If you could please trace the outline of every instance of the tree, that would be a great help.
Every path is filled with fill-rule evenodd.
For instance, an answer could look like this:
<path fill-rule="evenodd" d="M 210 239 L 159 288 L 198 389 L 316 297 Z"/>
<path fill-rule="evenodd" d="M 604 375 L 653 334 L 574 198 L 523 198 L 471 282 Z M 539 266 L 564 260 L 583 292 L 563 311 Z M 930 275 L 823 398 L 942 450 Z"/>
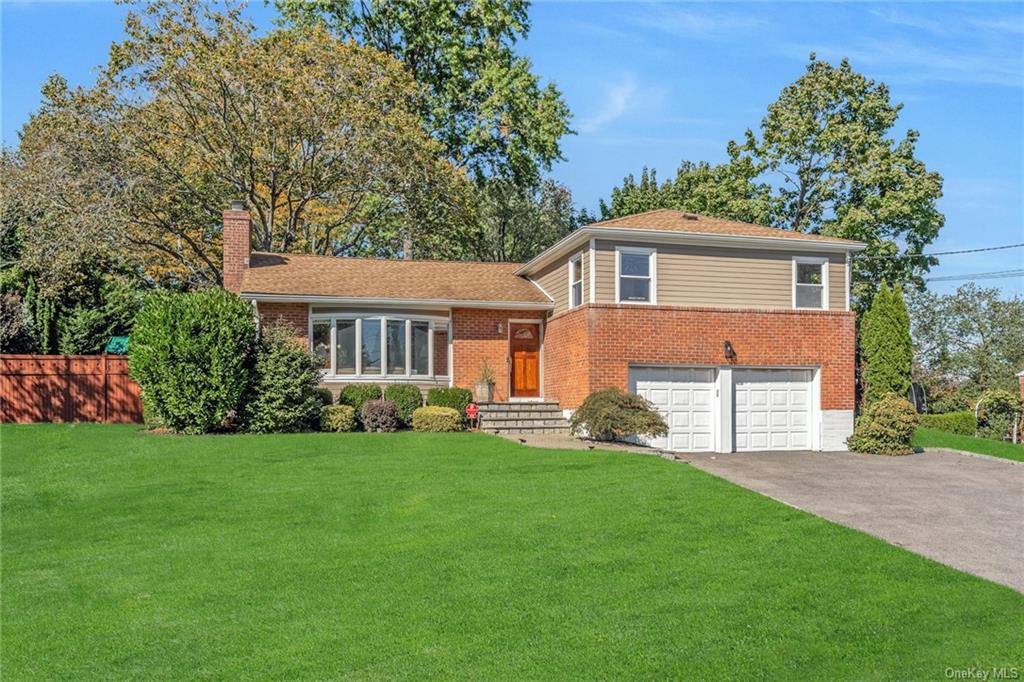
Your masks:
<path fill-rule="evenodd" d="M 677 170 L 676 177 L 658 186 L 656 170 L 644 168 L 639 183 L 630 175 L 625 178 L 621 187 L 612 188 L 610 205 L 601 200 L 600 205 L 602 220 L 662 208 L 679 210 L 728 219 L 761 224 L 771 224 L 773 203 L 769 184 L 754 182 L 758 172 L 751 160 L 735 157 L 730 163 L 715 165 L 704 162 L 683 161 Z"/>
<path fill-rule="evenodd" d="M 890 287 L 883 281 L 870 306 L 860 320 L 860 347 L 861 361 L 862 403 L 865 408 L 891 393 L 906 399 L 911 385 L 911 375 L 913 352 L 910 334 L 910 320 L 900 284 Z"/>
<path fill-rule="evenodd" d="M 288 22 L 302 26 L 324 23 L 343 39 L 378 49 L 400 60 L 419 83 L 427 89 L 428 97 L 419 103 L 419 111 L 427 131 L 442 144 L 448 158 L 459 167 L 466 167 L 475 178 L 501 177 L 522 188 L 534 185 L 553 162 L 562 158 L 558 140 L 569 132 L 569 109 L 554 84 L 541 85 L 528 60 L 515 54 L 515 43 L 529 33 L 528 2 L 517 0 L 277 0 L 276 4 Z"/>
<path fill-rule="evenodd" d="M 500 179 L 490 179 L 482 182 L 478 192 L 478 210 L 482 231 L 476 255 L 480 260 L 526 262 L 579 226 L 580 217 L 575 211 L 569 189 L 551 180 L 544 180 L 537 189 L 521 189 L 511 181 Z"/>
<path fill-rule="evenodd" d="M 902 105 L 891 103 L 888 87 L 856 73 L 845 58 L 837 66 L 818 60 L 812 52 L 805 74 L 783 90 L 760 124 L 760 137 L 748 129 L 743 144 L 730 143 L 730 154 L 753 165 L 763 176 L 776 182 L 777 212 L 774 225 L 787 229 L 864 241 L 869 245 L 862 258 L 854 260 L 854 302 L 862 311 L 869 303 L 877 282 L 884 280 L 922 284 L 921 277 L 936 260 L 919 256 L 937 235 L 945 220 L 935 205 L 942 192 L 942 177 L 928 170 L 915 155 L 919 132 L 909 129 L 899 142 L 890 138 Z"/>
<path fill-rule="evenodd" d="M 1024 297 L 1018 296 L 1003 298 L 998 289 L 980 287 L 971 283 L 959 287 L 954 293 L 942 295 L 930 291 L 912 292 L 908 297 L 915 358 L 915 379 L 931 388 L 933 394 L 959 393 L 966 397 L 976 396 L 989 389 L 1016 390 L 1018 383 L 1016 373 L 1024 369 Z"/>
<path fill-rule="evenodd" d="M 253 248 L 337 255 L 395 256 L 412 237 L 422 255 L 462 255 L 464 231 L 473 225 L 471 183 L 444 159 L 441 146 L 424 132 L 418 115 L 419 88 L 399 62 L 371 48 L 342 43 L 321 28 L 276 30 L 260 37 L 234 6 L 219 12 L 194 0 L 152 2 L 127 16 L 124 41 L 115 44 L 94 88 L 72 90 L 58 77 L 44 87 L 44 105 L 23 132 L 18 163 L 27 188 L 42 191 L 35 203 L 52 227 L 45 242 L 57 255 L 72 240 L 101 246 L 105 253 L 128 253 L 156 283 L 186 286 L 220 282 L 220 213 L 231 199 L 244 198 L 254 216 Z M 49 158 L 61 162 L 48 168 Z"/>

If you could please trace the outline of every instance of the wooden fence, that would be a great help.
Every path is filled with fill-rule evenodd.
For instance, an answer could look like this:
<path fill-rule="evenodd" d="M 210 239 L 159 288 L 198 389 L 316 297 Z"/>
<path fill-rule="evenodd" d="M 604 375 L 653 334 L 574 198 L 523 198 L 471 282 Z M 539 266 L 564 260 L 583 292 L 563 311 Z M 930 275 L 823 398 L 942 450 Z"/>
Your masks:
<path fill-rule="evenodd" d="M 120 356 L 0 355 L 0 422 L 114 422 L 129 423 L 142 421 L 141 395 L 139 386 L 129 376 L 127 358 Z"/>

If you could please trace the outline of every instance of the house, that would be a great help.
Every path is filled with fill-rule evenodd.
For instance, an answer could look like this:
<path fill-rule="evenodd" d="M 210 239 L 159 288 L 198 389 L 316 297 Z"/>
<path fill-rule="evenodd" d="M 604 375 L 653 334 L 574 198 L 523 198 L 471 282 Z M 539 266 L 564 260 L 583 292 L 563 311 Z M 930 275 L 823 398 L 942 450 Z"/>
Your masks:
<path fill-rule="evenodd" d="M 495 372 L 495 401 L 541 401 L 569 413 L 595 390 L 616 386 L 645 396 L 665 414 L 671 433 L 653 445 L 683 451 L 843 449 L 854 420 L 855 314 L 850 311 L 850 257 L 865 246 L 859 242 L 787 231 L 669 210 L 658 210 L 583 226 L 524 264 L 365 259 L 250 252 L 250 217 L 235 204 L 224 215 L 224 286 L 254 303 L 262 320 L 279 319 L 293 326 L 295 337 L 324 359 L 324 385 L 336 389 L 349 382 L 409 382 L 422 387 L 454 385 L 471 388 L 484 364 Z"/>

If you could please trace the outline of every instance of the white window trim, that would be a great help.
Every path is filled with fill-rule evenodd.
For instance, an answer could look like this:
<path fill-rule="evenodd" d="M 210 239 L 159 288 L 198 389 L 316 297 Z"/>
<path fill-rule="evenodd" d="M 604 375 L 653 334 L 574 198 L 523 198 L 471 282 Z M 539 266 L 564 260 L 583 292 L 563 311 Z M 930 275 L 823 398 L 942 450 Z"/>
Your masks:
<path fill-rule="evenodd" d="M 568 298 L 568 309 L 573 309 L 577 307 L 581 307 L 586 301 L 586 290 L 584 284 L 584 252 L 580 252 L 570 257 L 567 262 Z M 580 288 L 580 302 L 574 305 L 573 299 L 573 287 L 575 282 L 579 282 Z M 580 268 L 578 273 L 574 273 L 576 262 Z M 578 274 L 578 278 L 574 280 L 574 274 Z"/>
<path fill-rule="evenodd" d="M 657 249 L 649 247 L 615 246 L 615 302 L 623 305 L 657 305 Z M 622 301 L 620 295 L 620 273 L 621 257 L 622 253 L 641 255 L 647 255 L 649 259 L 650 301 Z M 644 278 L 635 277 L 639 280 Z"/>
<path fill-rule="evenodd" d="M 330 335 L 329 366 L 323 369 L 322 380 L 351 382 L 368 381 L 405 381 L 431 383 L 438 379 L 451 379 L 451 320 L 447 317 L 443 318 L 429 315 L 401 314 L 373 311 L 350 311 L 352 312 L 310 313 L 308 327 L 309 349 L 313 349 L 313 327 L 315 322 L 330 321 Z M 336 374 L 336 338 L 338 321 L 355 321 L 355 374 Z M 405 373 L 387 373 L 387 321 L 405 321 Z M 381 370 L 368 373 L 363 373 L 361 346 L 363 325 L 367 323 L 380 325 Z M 428 346 L 428 370 L 426 374 L 412 374 L 412 325 L 415 321 L 429 323 Z M 434 333 L 440 330 L 447 330 L 449 365 L 449 374 L 435 374 L 434 359 Z"/>
<path fill-rule="evenodd" d="M 596 240 L 592 238 L 589 241 L 589 302 L 592 304 L 596 302 L 596 266 Z"/>
<path fill-rule="evenodd" d="M 829 310 L 829 259 L 825 257 L 794 256 L 792 259 L 791 286 L 791 300 L 792 309 L 799 310 Z M 818 308 L 797 307 L 797 268 L 798 264 L 814 264 L 821 265 L 822 287 L 822 306 Z"/>

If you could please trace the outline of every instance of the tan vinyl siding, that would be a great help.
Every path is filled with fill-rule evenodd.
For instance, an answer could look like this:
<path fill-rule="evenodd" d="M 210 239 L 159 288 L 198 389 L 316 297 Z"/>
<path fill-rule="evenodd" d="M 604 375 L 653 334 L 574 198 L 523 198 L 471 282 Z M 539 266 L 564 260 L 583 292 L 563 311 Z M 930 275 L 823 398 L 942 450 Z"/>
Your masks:
<path fill-rule="evenodd" d="M 657 304 L 664 305 L 746 308 L 792 308 L 792 257 L 797 256 L 814 256 L 808 253 L 679 245 L 631 244 L 627 246 L 649 246 L 657 249 Z M 597 243 L 596 287 L 598 303 L 615 303 L 615 242 L 600 239 Z M 829 255 L 829 307 L 834 310 L 845 310 L 845 254 Z"/>
<path fill-rule="evenodd" d="M 554 313 L 558 313 L 567 309 L 568 305 L 568 258 L 552 263 L 531 278 L 554 300 Z"/>

